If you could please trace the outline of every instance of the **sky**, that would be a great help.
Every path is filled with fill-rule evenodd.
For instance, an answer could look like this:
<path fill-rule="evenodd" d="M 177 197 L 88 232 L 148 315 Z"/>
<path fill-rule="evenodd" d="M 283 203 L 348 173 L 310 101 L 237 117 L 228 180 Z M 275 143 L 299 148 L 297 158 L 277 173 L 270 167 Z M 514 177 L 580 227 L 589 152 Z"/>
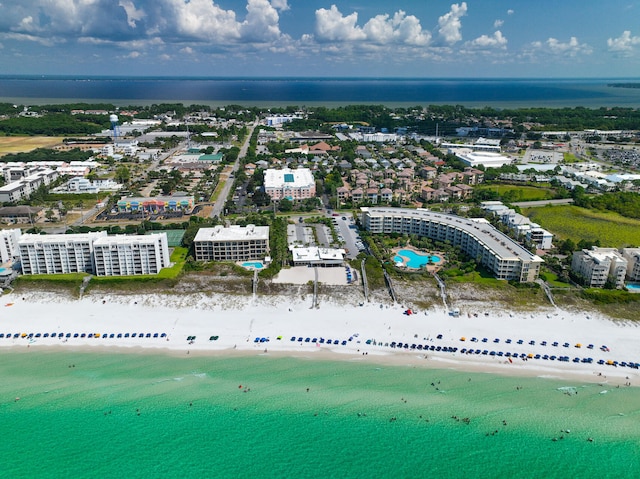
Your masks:
<path fill-rule="evenodd" d="M 0 0 L 0 75 L 68 75 L 252 77 L 288 77 L 535 78 L 631 78 L 640 76 L 640 0 L 472 0 L 456 2 L 433 0 L 91 0 Z"/>

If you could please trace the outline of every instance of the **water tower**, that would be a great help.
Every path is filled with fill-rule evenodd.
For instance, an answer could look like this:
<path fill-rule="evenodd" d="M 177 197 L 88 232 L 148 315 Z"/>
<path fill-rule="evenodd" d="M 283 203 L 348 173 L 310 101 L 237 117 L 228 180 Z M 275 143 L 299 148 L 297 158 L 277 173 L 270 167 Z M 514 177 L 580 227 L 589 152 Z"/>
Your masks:
<path fill-rule="evenodd" d="M 118 124 L 119 120 L 117 115 L 111 113 L 110 117 L 111 127 L 113 134 L 113 139 L 114 145 L 117 141 L 117 139 L 119 135 L 119 128 Z"/>

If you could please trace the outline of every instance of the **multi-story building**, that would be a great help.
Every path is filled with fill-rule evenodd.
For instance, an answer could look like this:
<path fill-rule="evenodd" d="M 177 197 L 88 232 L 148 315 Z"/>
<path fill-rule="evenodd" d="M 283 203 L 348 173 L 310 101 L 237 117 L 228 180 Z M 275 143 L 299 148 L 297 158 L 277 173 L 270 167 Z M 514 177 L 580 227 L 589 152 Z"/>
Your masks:
<path fill-rule="evenodd" d="M 212 228 L 200 228 L 194 240 L 195 258 L 199 261 L 233 261 L 262 260 L 269 254 L 269 227 L 250 225 L 243 227 L 236 225 L 226 228 L 219 225 Z"/>
<path fill-rule="evenodd" d="M 622 255 L 627 261 L 627 279 L 634 281 L 640 281 L 640 248 L 623 248 L 621 251 Z"/>
<path fill-rule="evenodd" d="M 56 274 L 86 272 L 94 272 L 93 242 L 99 238 L 108 236 L 105 231 L 80 234 L 54 234 L 50 235 L 22 234 L 18 242 L 18 247 L 22 270 L 23 274 Z"/>
<path fill-rule="evenodd" d="M 45 168 L 35 173 L 8 184 L 0 187 L 0 202 L 15 202 L 25 198 L 29 198 L 40 186 L 48 185 L 58 178 L 58 173 L 52 169 Z"/>
<path fill-rule="evenodd" d="M 571 268 L 573 272 L 583 277 L 586 285 L 590 287 L 602 287 L 606 285 L 607 280 L 611 280 L 616 288 L 623 288 L 628 262 L 615 248 L 603 248 L 593 247 L 591 250 L 585 249 L 573 253 Z"/>
<path fill-rule="evenodd" d="M 166 232 L 147 235 L 134 235 L 130 236 L 122 235 L 101 237 L 93 242 L 93 250 L 95 266 L 95 275 L 100 276 L 110 276 L 156 274 L 162 269 L 170 265 L 169 251 Z"/>
<path fill-rule="evenodd" d="M 306 168 L 291 169 L 286 168 L 281 170 L 271 169 L 267 169 L 264 173 L 264 182 L 265 192 L 270 196 L 272 200 L 279 200 L 286 198 L 292 201 L 315 197 L 316 192 L 315 181 L 310 169 Z"/>
<path fill-rule="evenodd" d="M 21 229 L 8 229 L 6 230 L 0 230 L 0 263 L 5 263 L 17 257 L 18 253 L 18 244 L 21 234 Z"/>
<path fill-rule="evenodd" d="M 424 209 L 386 208 L 362 208 L 361 220 L 365 229 L 374 233 L 386 233 L 413 234 L 460 247 L 463 252 L 494 273 L 498 279 L 531 282 L 538 278 L 543 260 L 530 252 L 486 222 L 477 221 L 456 216 L 432 212 Z"/>

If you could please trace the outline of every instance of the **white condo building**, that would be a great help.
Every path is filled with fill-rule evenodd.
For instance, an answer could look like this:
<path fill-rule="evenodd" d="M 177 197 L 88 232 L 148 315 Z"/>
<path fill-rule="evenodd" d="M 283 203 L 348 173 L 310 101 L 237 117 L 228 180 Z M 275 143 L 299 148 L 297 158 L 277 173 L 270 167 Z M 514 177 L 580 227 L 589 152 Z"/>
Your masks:
<path fill-rule="evenodd" d="M 442 242 L 448 242 L 454 246 L 459 246 L 463 252 L 493 272 L 497 279 L 525 282 L 535 281 L 538 277 L 543 260 L 530 252 L 489 224 L 461 217 L 433 212 L 423 209 L 362 207 L 361 221 L 365 229 L 374 233 L 392 234 L 390 233 L 413 234 Z"/>
<path fill-rule="evenodd" d="M 21 229 L 8 229 L 6 230 L 0 230 L 0 263 L 5 263 L 15 258 L 18 254 L 18 244 L 21 234 Z"/>
<path fill-rule="evenodd" d="M 108 236 L 105 231 L 81 234 L 59 234 L 47 235 L 25 234 L 20 237 L 18 244 L 20 260 L 23 274 L 58 274 L 84 272 L 94 272 L 93 251 L 93 242 L 99 238 Z"/>
<path fill-rule="evenodd" d="M 166 232 L 147 235 L 134 235 L 130 236 L 122 235 L 102 237 L 93 242 L 95 269 L 96 276 L 123 276 L 151 274 L 157 274 L 161 269 L 170 266 L 170 261 L 167 237 Z"/>
<path fill-rule="evenodd" d="M 623 256 L 627 261 L 627 278 L 632 281 L 640 281 L 640 248 L 623 248 L 621 251 Z"/>
<path fill-rule="evenodd" d="M 270 196 L 272 200 L 279 200 L 286 198 L 292 201 L 315 197 L 316 191 L 315 180 L 310 169 L 306 168 L 290 169 L 286 168 L 281 170 L 271 169 L 267 169 L 264 173 L 264 182 L 265 192 Z"/>
<path fill-rule="evenodd" d="M 593 247 L 591 250 L 585 249 L 573 253 L 571 268 L 576 273 L 582 276 L 585 280 L 585 284 L 590 287 L 603 287 L 609 279 L 613 282 L 616 288 L 623 288 L 625 277 L 627 270 L 627 260 L 614 248 L 603 248 Z"/>
<path fill-rule="evenodd" d="M 234 261 L 263 260 L 269 253 L 269 227 L 250 225 L 243 227 L 235 225 L 227 228 L 218 225 L 212 228 L 200 228 L 194 239 L 195 258 L 199 261 Z"/>

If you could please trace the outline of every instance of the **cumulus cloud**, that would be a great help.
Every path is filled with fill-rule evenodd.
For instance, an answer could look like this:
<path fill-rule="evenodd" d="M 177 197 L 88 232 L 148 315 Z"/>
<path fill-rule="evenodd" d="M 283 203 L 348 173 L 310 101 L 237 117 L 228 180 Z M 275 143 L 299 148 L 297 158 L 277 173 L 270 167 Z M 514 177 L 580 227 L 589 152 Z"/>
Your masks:
<path fill-rule="evenodd" d="M 640 44 L 640 37 L 636 36 L 632 36 L 630 31 L 625 30 L 620 37 L 616 38 L 610 38 L 607 40 L 607 44 L 609 51 L 625 54 L 629 54 L 633 52 L 634 46 Z"/>
<path fill-rule="evenodd" d="M 336 6 L 332 5 L 328 10 L 323 8 L 316 10 L 316 36 L 321 41 L 347 41 L 362 40 L 366 38 L 366 35 L 361 28 L 357 26 L 358 16 L 357 12 L 354 12 L 349 15 L 343 16 Z"/>
<path fill-rule="evenodd" d="M 493 24 L 494 28 L 500 28 L 504 23 L 504 21 L 500 19 L 496 19 Z"/>
<path fill-rule="evenodd" d="M 544 42 L 537 41 L 531 44 L 534 49 L 544 51 L 551 54 L 573 57 L 583 54 L 583 55 L 587 55 L 591 54 L 593 50 L 588 44 L 580 43 L 576 37 L 571 37 L 569 41 L 564 43 L 555 38 L 551 37 Z"/>
<path fill-rule="evenodd" d="M 507 9 L 507 14 L 509 15 L 513 15 L 515 13 L 513 9 L 509 9 L 508 11 Z"/>
<path fill-rule="evenodd" d="M 429 32 L 423 30 L 417 17 L 411 15 L 407 15 L 404 11 L 400 10 L 391 17 L 388 15 L 379 15 L 369 20 L 365 25 L 363 29 L 368 40 L 381 44 L 390 43 L 402 43 L 410 45 L 422 46 L 429 43 L 431 36 Z"/>
<path fill-rule="evenodd" d="M 241 25 L 240 32 L 243 40 L 265 42 L 277 40 L 281 35 L 279 24 L 279 15 L 275 7 L 267 0 L 251 0 L 247 6 L 247 15 L 245 20 Z"/>
<path fill-rule="evenodd" d="M 479 48 L 483 49 L 490 48 L 506 48 L 507 40 L 498 29 L 492 36 L 483 35 L 467 43 L 465 46 L 471 48 Z"/>
<path fill-rule="evenodd" d="M 460 41 L 462 39 L 461 28 L 462 28 L 461 17 L 465 16 L 467 12 L 467 5 L 465 1 L 460 4 L 452 4 L 449 13 L 439 17 L 438 22 L 439 27 L 438 32 L 443 40 L 447 43 L 450 44 Z"/>
<path fill-rule="evenodd" d="M 137 22 L 144 18 L 146 13 L 141 9 L 137 9 L 132 0 L 119 0 L 119 6 L 123 8 L 127 16 L 127 22 L 130 27 L 134 29 L 137 25 Z"/>
<path fill-rule="evenodd" d="M 290 9 L 290 7 L 287 0 L 271 0 L 271 3 L 273 7 L 281 11 L 285 11 Z"/>
<path fill-rule="evenodd" d="M 361 28 L 358 24 L 358 13 L 354 12 L 348 15 L 343 15 L 336 6 L 332 5 L 329 9 L 320 8 L 316 12 L 316 39 L 321 42 L 359 42 L 380 45 L 396 45 L 425 46 L 431 41 L 431 33 L 423 29 L 418 18 L 403 11 L 399 10 L 392 15 L 386 14 L 380 14 L 368 20 Z M 304 36 L 303 41 L 311 40 L 309 36 Z"/>

